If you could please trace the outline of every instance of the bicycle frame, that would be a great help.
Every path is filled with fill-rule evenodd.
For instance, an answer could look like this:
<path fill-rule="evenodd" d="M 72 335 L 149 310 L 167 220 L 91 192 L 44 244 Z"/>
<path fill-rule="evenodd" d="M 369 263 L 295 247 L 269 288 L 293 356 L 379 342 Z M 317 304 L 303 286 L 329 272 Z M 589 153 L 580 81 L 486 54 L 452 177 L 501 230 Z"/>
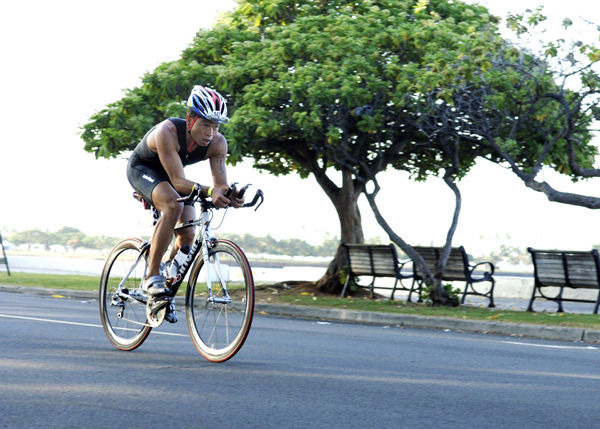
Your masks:
<path fill-rule="evenodd" d="M 224 281 L 218 257 L 215 258 L 216 273 L 223 290 L 224 296 L 220 298 L 213 296 L 212 292 L 211 267 L 209 261 L 210 249 L 214 247 L 217 239 L 212 234 L 211 230 L 212 210 L 214 207 L 211 202 L 201 198 L 195 201 L 200 203 L 200 214 L 198 219 L 177 225 L 174 229 L 175 231 L 189 227 L 200 226 L 200 231 L 196 235 L 193 244 L 185 261 L 178 270 L 177 275 L 170 285 L 171 292 L 170 296 L 174 297 L 178 290 L 193 261 L 194 261 L 199 251 L 202 250 L 204 262 L 207 272 L 207 283 L 208 295 L 207 302 L 222 304 L 227 304 L 231 303 L 231 299 L 227 290 L 226 281 Z M 256 193 L 252 201 L 243 205 L 242 207 L 255 207 L 255 212 L 260 206 L 264 199 L 262 191 L 259 189 Z M 245 192 L 249 185 L 247 185 L 241 189 Z M 184 201 L 188 198 L 184 197 L 178 201 Z"/>
<path fill-rule="evenodd" d="M 211 202 L 202 198 L 195 201 L 200 204 L 200 214 L 197 219 L 176 225 L 174 231 L 186 228 L 199 226 L 200 230 L 195 237 L 189 253 L 183 264 L 178 269 L 176 277 L 168 280 L 170 292 L 167 297 L 171 299 L 175 297 L 192 263 L 197 256 L 199 251 L 202 250 L 204 262 L 207 272 L 207 283 L 208 295 L 207 302 L 222 304 L 228 304 L 232 301 L 227 290 L 226 282 L 223 278 L 218 258 L 215 258 L 216 274 L 223 291 L 224 297 L 214 297 L 212 293 L 211 264 L 209 263 L 210 249 L 214 247 L 217 240 L 212 234 L 211 229 L 212 211 L 214 207 Z M 150 242 L 144 241 L 140 249 L 140 255 L 129 271 L 120 282 L 118 289 L 118 295 L 123 298 L 132 298 L 144 304 L 147 302 L 147 296 L 137 291 L 128 291 L 124 292 L 122 286 L 126 283 L 135 267 L 139 263 L 141 258 L 147 258 Z M 253 207 L 260 201 L 255 210 L 262 204 L 263 196 L 262 190 L 258 190 L 252 202 L 244 204 L 243 207 Z M 160 216 L 159 212 L 153 208 L 153 219 L 155 224 Z M 185 196 L 178 201 L 186 201 Z"/>
<path fill-rule="evenodd" d="M 177 274 L 170 287 L 172 297 L 176 294 L 180 286 L 192 263 L 195 259 L 199 251 L 202 250 L 204 262 L 207 270 L 207 276 L 208 302 L 227 304 L 232 301 L 227 291 L 226 282 L 223 280 L 218 258 L 215 260 L 217 277 L 223 288 L 223 291 L 225 296 L 221 298 L 213 297 L 212 290 L 211 270 L 209 261 L 210 249 L 216 244 L 216 238 L 212 236 L 211 227 L 212 211 L 208 202 L 202 201 L 200 203 L 201 209 L 199 218 L 195 220 L 182 223 L 174 228 L 175 231 L 189 227 L 199 226 L 200 230 L 196 235 L 193 244 L 187 257 L 184 262 L 178 270 Z"/>
<path fill-rule="evenodd" d="M 212 296 L 212 284 L 210 272 L 209 253 L 209 249 L 213 247 L 216 242 L 216 238 L 212 236 L 210 224 L 212 212 L 209 202 L 201 201 L 201 211 L 198 219 L 180 224 L 175 227 L 174 231 L 180 230 L 189 227 L 199 226 L 200 230 L 196 235 L 187 257 L 182 265 L 178 269 L 176 277 L 171 280 L 169 297 L 173 298 L 176 294 L 183 281 L 184 278 L 200 250 L 202 250 L 204 262 L 207 268 L 207 285 L 209 296 L 207 300 L 209 302 L 229 304 L 231 300 L 227 291 L 226 282 L 224 282 L 220 270 L 220 266 L 218 266 L 216 272 L 223 289 L 225 297 L 219 298 Z M 142 258 L 147 258 L 150 242 L 143 242 L 140 250 L 140 254 L 129 271 L 123 278 L 118 287 L 118 295 L 124 298 L 130 297 L 145 304 L 148 298 L 143 294 L 136 293 L 136 291 L 123 292 L 123 286 L 127 281 L 135 268 Z M 218 264 L 218 257 L 215 262 Z"/>

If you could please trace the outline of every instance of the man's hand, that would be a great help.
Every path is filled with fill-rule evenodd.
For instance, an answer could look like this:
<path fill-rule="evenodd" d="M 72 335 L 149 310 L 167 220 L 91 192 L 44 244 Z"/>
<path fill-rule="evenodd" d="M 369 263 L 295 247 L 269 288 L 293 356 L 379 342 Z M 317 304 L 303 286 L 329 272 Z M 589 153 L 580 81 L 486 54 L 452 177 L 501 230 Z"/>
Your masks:
<path fill-rule="evenodd" d="M 241 207 L 244 203 L 244 199 L 243 192 L 241 198 L 238 194 L 241 190 L 236 189 L 238 188 L 233 187 L 231 193 L 229 197 L 231 202 L 230 205 L 236 208 L 237 208 Z"/>
<path fill-rule="evenodd" d="M 238 208 L 242 206 L 244 202 L 244 198 L 238 198 L 238 191 L 235 187 L 231 188 L 231 192 L 229 193 L 229 197 L 224 196 L 230 188 L 226 186 L 223 187 L 215 187 L 212 192 L 212 201 L 215 206 L 219 208 L 223 208 L 229 206 L 233 207 Z"/>
<path fill-rule="evenodd" d="M 228 206 L 231 202 L 229 198 L 225 197 L 225 193 L 228 188 L 227 186 L 223 187 L 215 187 L 212 191 L 211 198 L 213 203 L 215 207 L 220 208 L 224 208 Z"/>

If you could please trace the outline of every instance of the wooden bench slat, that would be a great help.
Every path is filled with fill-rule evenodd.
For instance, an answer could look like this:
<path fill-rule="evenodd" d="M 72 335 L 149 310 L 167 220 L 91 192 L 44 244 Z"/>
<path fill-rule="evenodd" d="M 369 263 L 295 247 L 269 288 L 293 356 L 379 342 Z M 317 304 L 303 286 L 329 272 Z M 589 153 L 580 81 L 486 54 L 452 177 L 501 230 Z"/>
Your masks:
<path fill-rule="evenodd" d="M 358 287 L 369 287 L 373 294 L 375 277 L 391 277 L 396 279 L 393 287 L 381 286 L 377 286 L 378 289 L 392 289 L 392 299 L 396 289 L 409 290 L 412 294 L 412 288 L 405 287 L 402 283 L 398 287 L 398 282 L 405 278 L 409 278 L 413 276 L 401 275 L 395 249 L 392 245 L 345 244 L 342 244 L 346 249 L 350 274 L 347 279 L 341 296 L 345 296 L 346 290 L 352 275 L 357 276 L 373 276 L 372 284 L 368 286 L 357 284 Z"/>
<path fill-rule="evenodd" d="M 493 298 L 493 290 L 495 283 L 493 276 L 493 264 L 489 263 L 492 271 L 487 276 L 481 275 L 482 278 L 476 281 L 487 281 L 491 283 L 488 293 L 480 293 L 476 291 L 472 284 L 476 282 L 472 275 L 471 271 L 472 267 L 469 262 L 464 248 L 462 247 L 452 247 L 444 268 L 442 281 L 465 281 L 465 286 L 462 298 L 462 302 L 464 302 L 465 296 L 469 294 L 484 296 L 488 297 L 490 301 L 489 307 L 494 307 Z M 444 248 L 439 247 L 413 246 L 413 248 L 424 260 L 426 265 L 431 272 L 435 271 L 436 265 Z M 415 266 L 415 278 L 422 282 L 422 275 Z"/>
<path fill-rule="evenodd" d="M 563 312 L 562 301 L 590 302 L 596 304 L 593 313 L 597 313 L 600 302 L 600 259 L 597 250 L 584 251 L 543 250 L 528 248 L 534 265 L 534 287 L 528 308 L 529 312 L 533 310 L 532 304 L 536 298 L 549 299 L 558 303 L 558 311 Z M 565 287 L 576 289 L 579 288 L 598 289 L 598 298 L 594 301 L 587 299 L 563 298 L 562 294 Z M 543 287 L 559 287 L 559 293 L 554 297 L 549 297 L 544 294 Z"/>
<path fill-rule="evenodd" d="M 410 276 L 401 273 L 394 245 L 344 244 L 347 254 L 350 274 L 347 279 L 341 296 L 344 296 L 351 276 L 372 276 L 373 279 L 370 286 L 356 285 L 360 287 L 370 287 L 373 292 L 375 277 L 392 277 L 396 280 L 393 288 L 376 286 L 383 289 L 392 289 L 392 298 L 396 289 L 409 290 L 409 302 L 412 292 L 417 290 L 420 298 L 423 281 L 423 277 L 418 268 L 413 261 L 413 272 Z M 465 288 L 462 300 L 464 302 L 465 295 L 470 294 L 486 296 L 490 301 L 490 307 L 493 307 L 493 290 L 495 282 L 492 276 L 494 269 L 493 264 L 489 263 L 492 271 L 475 280 L 471 275 L 471 267 L 463 247 L 451 248 L 442 279 L 448 281 L 465 281 Z M 441 248 L 421 246 L 413 246 L 414 250 L 420 254 L 429 270 L 433 272 L 441 254 Z M 475 290 L 472 283 L 486 281 L 491 283 L 488 293 L 480 293 Z M 406 278 L 413 278 L 413 283 L 411 287 L 397 286 L 398 282 Z"/>

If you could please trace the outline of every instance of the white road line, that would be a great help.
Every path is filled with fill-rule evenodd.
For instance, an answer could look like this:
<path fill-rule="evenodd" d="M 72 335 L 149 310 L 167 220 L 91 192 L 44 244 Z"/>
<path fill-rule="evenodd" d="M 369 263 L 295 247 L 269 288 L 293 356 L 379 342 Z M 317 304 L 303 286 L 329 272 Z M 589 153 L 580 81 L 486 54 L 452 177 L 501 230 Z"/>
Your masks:
<path fill-rule="evenodd" d="M 599 347 L 589 346 L 568 346 L 554 345 L 540 344 L 530 343 L 511 341 L 502 341 L 503 343 L 517 345 L 522 345 L 526 346 L 546 348 L 561 349 L 570 349 L 591 350 L 599 350 Z"/>
<path fill-rule="evenodd" d="M 98 324 L 91 324 L 79 322 L 75 322 L 59 320 L 41 318 L 22 316 L 10 315 L 4 314 L 0 314 L 0 318 L 5 318 L 26 320 L 43 322 L 47 322 L 61 324 L 79 326 L 91 327 L 102 328 L 102 325 Z M 182 337 L 187 337 L 187 335 L 175 333 L 164 332 L 154 331 L 154 333 L 162 335 L 166 335 Z"/>

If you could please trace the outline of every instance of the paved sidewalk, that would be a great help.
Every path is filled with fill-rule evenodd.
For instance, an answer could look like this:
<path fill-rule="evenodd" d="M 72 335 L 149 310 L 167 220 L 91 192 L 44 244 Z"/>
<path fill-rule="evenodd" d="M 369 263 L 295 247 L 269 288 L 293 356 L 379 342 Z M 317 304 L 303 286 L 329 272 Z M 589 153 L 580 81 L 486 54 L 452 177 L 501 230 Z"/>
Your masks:
<path fill-rule="evenodd" d="M 348 310 L 274 304 L 256 303 L 255 312 L 261 314 L 344 323 L 358 323 L 431 329 L 451 330 L 522 337 L 528 337 L 564 341 L 579 341 L 589 343 L 600 343 L 600 330 L 527 324 L 517 324 L 501 322 L 468 320 L 449 318 Z M 0 292 L 20 293 L 42 295 L 58 295 L 78 299 L 97 299 L 97 291 L 83 291 L 0 285 Z M 501 298 L 496 300 L 497 309 L 526 310 L 527 300 Z M 575 304 L 564 308 L 570 312 L 592 313 L 593 304 Z M 551 302 L 535 301 L 534 308 L 538 311 L 556 311 L 556 305 Z M 467 305 L 487 305 L 487 301 L 480 302 L 476 299 L 467 299 Z M 177 305 L 183 305 L 183 300 L 177 297 Z"/>

